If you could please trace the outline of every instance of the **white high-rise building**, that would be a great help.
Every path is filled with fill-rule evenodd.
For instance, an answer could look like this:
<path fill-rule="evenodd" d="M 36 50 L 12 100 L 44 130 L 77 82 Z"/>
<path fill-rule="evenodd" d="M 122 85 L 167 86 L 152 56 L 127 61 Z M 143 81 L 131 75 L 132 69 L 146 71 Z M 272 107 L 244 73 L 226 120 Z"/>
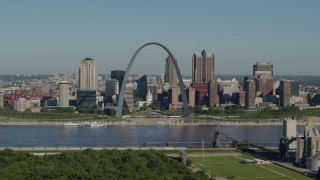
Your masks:
<path fill-rule="evenodd" d="M 69 107 L 69 83 L 66 81 L 61 81 L 59 84 L 59 107 Z"/>
<path fill-rule="evenodd" d="M 85 59 L 81 61 L 79 71 L 79 89 L 96 89 L 97 79 L 97 72 L 95 63 L 93 59 L 89 58 L 85 58 Z"/>

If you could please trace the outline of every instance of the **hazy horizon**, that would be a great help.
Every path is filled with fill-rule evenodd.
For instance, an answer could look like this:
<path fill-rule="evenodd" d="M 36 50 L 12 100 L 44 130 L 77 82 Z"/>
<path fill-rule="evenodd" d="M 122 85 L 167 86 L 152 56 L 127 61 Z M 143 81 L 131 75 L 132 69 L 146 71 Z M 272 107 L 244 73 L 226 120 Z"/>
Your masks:
<path fill-rule="evenodd" d="M 247 0 L 241 1 L 185 1 L 181 3 L 177 1 L 149 1 L 145 0 L 129 1 L 47 1 L 32 0 L 28 1 L 6 1 L 0 2 L 0 20 L 1 24 L 0 35 L 0 74 L 36 74 L 72 72 L 77 72 L 80 65 L 80 61 L 88 57 L 95 60 L 100 75 L 115 69 L 126 70 L 129 61 L 136 50 L 146 42 L 158 42 L 166 46 L 176 57 L 182 74 L 191 76 L 191 68 L 192 54 L 204 50 L 215 53 L 216 74 L 251 74 L 253 63 L 261 61 L 267 61 L 274 64 L 274 75 L 318 75 L 320 51 L 320 23 L 318 19 L 320 15 L 320 1 L 314 0 L 306 1 L 292 0 L 274 1 L 276 0 L 264 1 Z M 137 57 L 132 69 L 133 74 L 141 72 L 159 74 L 164 72 L 166 53 L 160 47 L 151 46 L 144 48 Z"/>

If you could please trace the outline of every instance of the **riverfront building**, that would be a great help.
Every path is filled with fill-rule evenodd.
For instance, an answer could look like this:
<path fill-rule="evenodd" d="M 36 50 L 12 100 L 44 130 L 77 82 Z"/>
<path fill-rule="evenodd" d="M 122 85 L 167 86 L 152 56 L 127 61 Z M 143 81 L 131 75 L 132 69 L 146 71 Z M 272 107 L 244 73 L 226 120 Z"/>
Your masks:
<path fill-rule="evenodd" d="M 94 89 L 78 89 L 77 92 L 77 106 L 95 106 L 97 105 L 96 90 Z"/>
<path fill-rule="evenodd" d="M 59 88 L 59 107 L 69 107 L 69 83 L 66 81 L 62 81 L 58 84 Z"/>
<path fill-rule="evenodd" d="M 19 98 L 15 100 L 14 103 L 14 110 L 21 112 L 22 112 L 31 107 L 30 100 L 26 100 L 25 98 Z"/>
<path fill-rule="evenodd" d="M 97 85 L 97 75 L 96 66 L 94 60 L 90 58 L 85 58 L 85 59 L 81 61 L 79 71 L 79 89 L 95 89 L 97 88 L 96 83 Z"/>

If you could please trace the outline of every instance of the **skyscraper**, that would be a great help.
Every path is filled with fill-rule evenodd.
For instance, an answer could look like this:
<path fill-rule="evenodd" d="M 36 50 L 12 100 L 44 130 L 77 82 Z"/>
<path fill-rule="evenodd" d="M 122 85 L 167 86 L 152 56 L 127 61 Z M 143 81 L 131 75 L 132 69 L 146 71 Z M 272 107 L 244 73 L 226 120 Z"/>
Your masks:
<path fill-rule="evenodd" d="M 112 71 L 111 72 L 111 79 L 115 79 L 119 81 L 119 91 L 120 93 L 121 89 L 122 84 L 126 71 L 120 70 L 114 70 Z"/>
<path fill-rule="evenodd" d="M 244 82 L 245 98 L 245 106 L 248 108 L 255 108 L 255 99 L 256 89 L 255 82 L 252 80 L 247 80 Z"/>
<path fill-rule="evenodd" d="M 113 105 L 113 101 L 112 96 L 116 94 L 116 81 L 118 80 L 106 80 L 105 83 L 105 95 L 104 99 L 106 104 L 105 107 L 112 107 Z"/>
<path fill-rule="evenodd" d="M 200 53 L 194 53 L 192 59 L 192 82 L 196 91 L 196 102 L 204 102 L 206 97 L 210 94 L 209 101 L 210 101 L 208 105 L 211 107 L 216 104 L 216 93 L 217 95 L 216 89 L 215 70 L 214 54 L 212 53 L 208 53 L 204 50 Z M 210 88 L 208 82 L 211 81 L 210 84 Z M 213 91 L 209 93 L 208 90 Z"/>
<path fill-rule="evenodd" d="M 59 88 L 59 107 L 69 107 L 69 83 L 66 81 L 62 81 L 58 84 Z"/>
<path fill-rule="evenodd" d="M 280 83 L 279 88 L 280 104 L 282 106 L 290 106 L 291 89 L 291 81 L 285 80 L 281 80 Z"/>
<path fill-rule="evenodd" d="M 148 88 L 147 77 L 145 74 L 141 76 L 137 81 L 137 96 L 141 98 L 142 100 L 146 100 L 146 96 L 148 92 Z"/>
<path fill-rule="evenodd" d="M 259 91 L 262 97 L 273 94 L 273 66 L 271 63 L 267 62 L 255 62 L 257 63 L 253 65 L 253 74 L 256 86 L 256 91 Z"/>
<path fill-rule="evenodd" d="M 177 74 L 172 60 L 170 56 L 165 60 L 165 76 L 164 74 L 165 83 L 173 84 L 177 84 L 178 82 Z"/>
<path fill-rule="evenodd" d="M 214 54 L 212 53 L 206 53 L 206 51 L 204 50 L 200 53 L 195 53 L 193 54 L 192 65 L 192 77 L 193 83 L 207 83 L 211 80 L 215 80 L 215 70 Z"/>
<path fill-rule="evenodd" d="M 96 89 L 97 78 L 97 74 L 96 67 L 94 60 L 90 58 L 85 58 L 85 59 L 81 61 L 79 71 L 79 89 Z"/>

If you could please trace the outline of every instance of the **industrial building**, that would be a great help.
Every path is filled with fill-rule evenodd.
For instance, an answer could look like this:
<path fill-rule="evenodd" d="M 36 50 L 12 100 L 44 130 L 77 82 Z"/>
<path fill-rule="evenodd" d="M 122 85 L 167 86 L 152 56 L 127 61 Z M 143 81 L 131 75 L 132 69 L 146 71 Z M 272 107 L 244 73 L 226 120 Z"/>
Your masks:
<path fill-rule="evenodd" d="M 312 171 L 317 171 L 320 167 L 320 136 L 317 128 L 313 125 L 307 121 L 304 130 L 303 134 L 297 134 L 297 124 L 295 119 L 285 119 L 283 122 L 283 136 L 280 140 L 279 149 L 280 155 L 280 159 L 284 161 L 289 161 L 294 162 L 295 165 L 299 167 L 303 167 L 307 168 Z"/>

